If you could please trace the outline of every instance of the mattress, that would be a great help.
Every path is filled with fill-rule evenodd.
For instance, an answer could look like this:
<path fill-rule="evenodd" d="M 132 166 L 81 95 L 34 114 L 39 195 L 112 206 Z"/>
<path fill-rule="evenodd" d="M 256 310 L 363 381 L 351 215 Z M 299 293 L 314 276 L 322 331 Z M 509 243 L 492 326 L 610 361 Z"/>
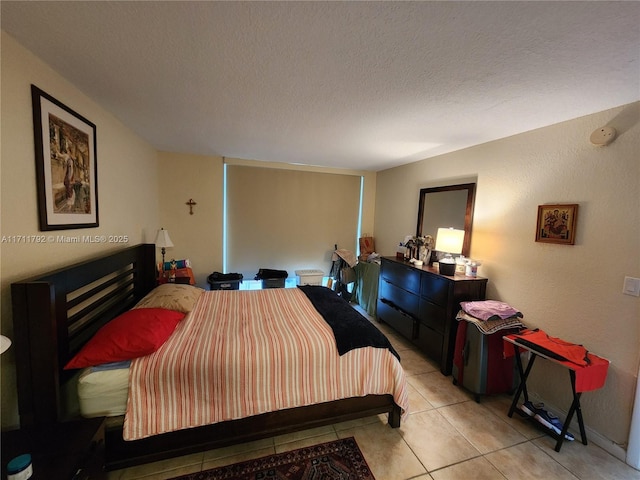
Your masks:
<path fill-rule="evenodd" d="M 129 372 L 130 362 L 118 362 L 118 363 L 102 365 L 83 369 L 78 379 L 77 389 L 81 416 L 86 418 L 120 416 L 125 414 L 129 389 Z"/>

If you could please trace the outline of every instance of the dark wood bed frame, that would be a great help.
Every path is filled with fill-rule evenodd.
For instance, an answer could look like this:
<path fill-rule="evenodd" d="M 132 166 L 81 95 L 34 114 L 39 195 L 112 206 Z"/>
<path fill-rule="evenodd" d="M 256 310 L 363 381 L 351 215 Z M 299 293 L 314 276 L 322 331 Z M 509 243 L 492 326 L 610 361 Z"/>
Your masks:
<path fill-rule="evenodd" d="M 23 427 L 57 423 L 72 419 L 64 394 L 75 380 L 74 373 L 63 370 L 64 365 L 93 335 L 104 324 L 133 306 L 156 285 L 155 244 L 142 244 L 11 285 L 20 422 Z M 368 395 L 309 406 L 278 411 L 242 419 L 173 432 L 135 441 L 123 441 L 121 425 L 108 426 L 105 436 L 106 469 L 112 470 L 305 429 L 377 414 L 388 413 L 388 423 L 393 427 L 400 426 L 400 408 L 395 404 L 391 395 Z"/>

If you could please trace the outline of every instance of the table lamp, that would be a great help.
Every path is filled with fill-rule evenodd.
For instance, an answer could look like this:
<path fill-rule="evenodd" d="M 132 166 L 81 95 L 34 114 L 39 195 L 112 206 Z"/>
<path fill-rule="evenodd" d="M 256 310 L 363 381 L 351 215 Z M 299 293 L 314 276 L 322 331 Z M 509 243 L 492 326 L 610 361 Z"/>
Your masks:
<path fill-rule="evenodd" d="M 174 246 L 171 240 L 167 231 L 162 228 L 157 232 L 155 243 L 156 247 L 160 247 L 162 256 L 162 270 L 164 270 L 165 257 L 166 249 Z"/>
<path fill-rule="evenodd" d="M 441 252 L 445 253 L 445 256 L 439 260 L 439 272 L 443 275 L 453 276 L 455 274 L 456 264 L 455 260 L 452 256 L 452 254 L 458 254 L 462 253 L 465 231 L 451 228 L 439 228 L 437 232 L 435 250 Z"/>

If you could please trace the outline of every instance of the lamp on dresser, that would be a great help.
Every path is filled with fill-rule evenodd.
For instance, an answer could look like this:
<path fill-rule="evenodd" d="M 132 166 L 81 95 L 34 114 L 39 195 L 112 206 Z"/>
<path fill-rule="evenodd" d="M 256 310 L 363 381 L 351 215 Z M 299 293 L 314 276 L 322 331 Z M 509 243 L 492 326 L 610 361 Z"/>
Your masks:
<path fill-rule="evenodd" d="M 166 248 L 170 248 L 174 246 L 171 240 L 167 230 L 161 229 L 157 233 L 155 241 L 155 246 L 161 248 L 162 260 L 162 270 L 164 270 L 164 266 L 165 258 Z"/>
<path fill-rule="evenodd" d="M 439 260 L 439 274 L 451 276 L 455 274 L 456 264 L 455 260 L 452 256 L 452 254 L 458 254 L 462 253 L 465 231 L 451 228 L 438 228 L 435 247 L 435 250 L 441 252 L 445 253 L 445 256 Z"/>

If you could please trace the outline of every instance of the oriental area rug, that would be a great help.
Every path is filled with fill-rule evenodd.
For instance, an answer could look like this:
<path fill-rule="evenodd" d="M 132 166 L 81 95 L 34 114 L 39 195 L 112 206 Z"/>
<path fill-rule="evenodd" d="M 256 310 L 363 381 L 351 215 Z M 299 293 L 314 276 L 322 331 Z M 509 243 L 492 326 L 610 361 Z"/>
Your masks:
<path fill-rule="evenodd" d="M 260 458 L 200 472 L 177 477 L 171 480 L 375 480 L 354 438 L 352 437 L 316 445 L 278 454 L 271 455 Z"/>

